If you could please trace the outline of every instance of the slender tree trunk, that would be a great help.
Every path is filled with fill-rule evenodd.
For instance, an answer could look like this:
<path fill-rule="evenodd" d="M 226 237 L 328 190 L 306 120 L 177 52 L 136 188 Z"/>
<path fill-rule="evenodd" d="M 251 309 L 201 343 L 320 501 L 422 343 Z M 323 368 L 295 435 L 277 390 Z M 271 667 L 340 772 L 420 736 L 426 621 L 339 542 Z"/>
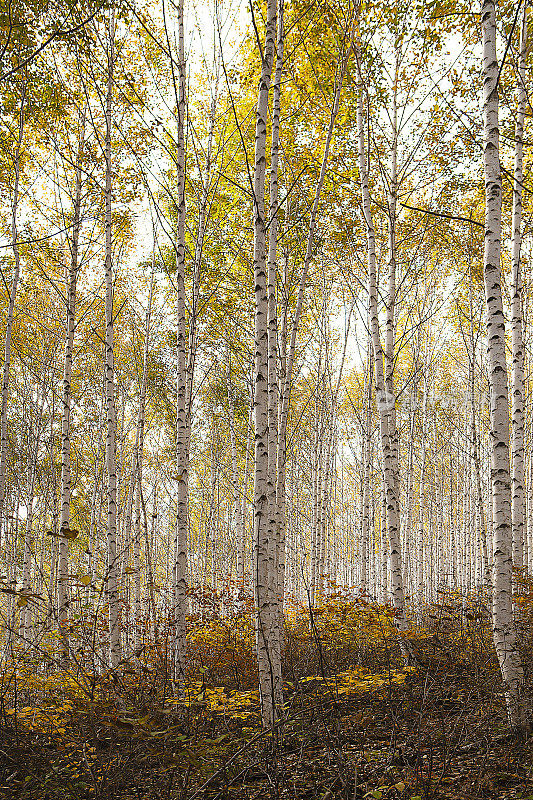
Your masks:
<path fill-rule="evenodd" d="M 235 406 L 233 394 L 231 367 L 231 359 L 228 347 L 228 361 L 227 384 L 228 408 L 230 440 L 231 458 L 231 493 L 230 534 L 234 541 L 235 549 L 235 564 L 236 578 L 238 580 L 242 571 L 241 559 L 242 553 L 242 521 L 241 517 L 242 507 L 241 499 L 239 491 L 239 479 L 237 461 L 237 451 L 235 427 Z"/>
<path fill-rule="evenodd" d="M 482 583 L 486 591 L 490 591 L 490 568 L 487 544 L 487 528 L 485 516 L 481 478 L 479 448 L 478 434 L 474 393 L 475 389 L 475 350 L 472 349 L 471 374 L 470 394 L 471 414 L 472 456 L 474 470 L 476 501 L 477 514 L 479 527 L 479 536 L 481 553 L 482 573 Z M 471 337 L 472 348 L 474 347 L 473 337 Z"/>
<path fill-rule="evenodd" d="M 397 101 L 399 53 L 397 49 L 395 56 L 395 72 L 392 93 L 392 132 L 393 138 L 391 152 L 391 168 L 389 182 L 388 213 L 388 286 L 386 306 L 384 362 L 386 402 L 390 404 L 388 420 L 390 442 L 394 475 L 395 493 L 398 504 L 398 537 L 400 532 L 399 519 L 399 499 L 400 495 L 399 476 L 399 451 L 398 430 L 396 418 L 396 396 L 394 384 L 394 353 L 396 326 L 395 320 L 396 300 L 396 264 L 397 260 L 396 245 L 397 199 L 398 186 L 397 161 L 398 139 L 398 114 Z M 397 569 L 395 551 L 391 547 L 391 570 Z"/>
<path fill-rule="evenodd" d="M 500 266 L 501 244 L 501 177 L 499 156 L 498 83 L 499 73 L 496 50 L 495 0 L 483 0 L 481 11 L 483 42 L 483 94 L 485 201 L 485 228 L 484 273 L 486 299 L 487 353 L 490 393 L 491 456 L 494 548 L 493 563 L 493 637 L 503 679 L 510 726 L 523 729 L 526 725 L 525 703 L 522 694 L 524 677 L 520 655 L 518 651 L 512 611 L 511 494 L 509 460 L 509 416 L 507 370 L 505 352 L 505 327 L 502 299 Z"/>
<path fill-rule="evenodd" d="M 8 443 L 7 420 L 7 410 L 11 361 L 12 331 L 15 305 L 20 274 L 20 257 L 18 243 L 18 226 L 17 218 L 19 198 L 20 170 L 20 161 L 24 130 L 24 125 L 26 90 L 26 82 L 24 82 L 22 92 L 19 115 L 18 137 L 14 156 L 15 178 L 13 190 L 11 221 L 11 243 L 14 259 L 14 271 L 8 306 L 4 344 L 4 360 L 2 372 L 2 388 L 0 426 L 0 546 L 4 527 L 5 511 L 5 492 Z"/>
<path fill-rule="evenodd" d="M 59 534 L 58 620 L 62 647 L 61 661 L 64 668 L 69 664 L 68 617 L 68 537 L 70 525 L 71 481 L 71 455 L 70 432 L 71 400 L 71 382 L 75 325 L 77 280 L 78 276 L 78 252 L 81 218 L 82 162 L 84 153 L 85 133 L 85 110 L 83 110 L 80 122 L 80 130 L 76 163 L 75 191 L 73 201 L 73 215 L 71 253 L 68 276 L 66 315 L 66 332 L 64 357 L 61 436 L 61 506 Z"/>
<path fill-rule="evenodd" d="M 140 579 L 140 494 L 139 489 L 142 483 L 144 442 L 146 398 L 148 369 L 148 360 L 150 348 L 151 319 L 155 277 L 155 262 L 152 260 L 148 301 L 145 318 L 145 336 L 143 352 L 143 367 L 140 388 L 139 404 L 130 483 L 128 493 L 131 497 L 131 502 L 128 497 L 128 507 L 126 512 L 125 531 L 125 547 L 129 547 L 131 533 L 132 511 L 133 513 L 133 556 L 134 562 L 133 566 L 135 586 L 134 593 L 134 650 L 138 650 L 140 646 Z"/>
<path fill-rule="evenodd" d="M 425 584 L 424 575 L 424 535 L 425 529 L 424 525 L 425 517 L 425 499 L 427 490 L 426 483 L 427 449 L 427 415 L 428 395 L 427 378 L 425 375 L 422 415 L 421 460 L 418 499 L 418 539 L 417 543 L 418 547 L 417 576 L 417 611 L 420 621 L 423 613 Z"/>
<path fill-rule="evenodd" d="M 285 528 L 284 516 L 286 468 L 287 433 L 294 364 L 296 356 L 297 335 L 306 291 L 308 275 L 313 255 L 319 205 L 327 169 L 332 139 L 339 107 L 345 73 L 351 50 L 340 55 L 334 96 L 319 175 L 310 216 L 305 256 L 299 284 L 295 311 L 291 327 L 289 346 L 285 349 L 282 367 L 281 397 L 279 401 L 278 449 L 277 476 L 278 524 L 280 525 L 280 540 L 285 536 L 281 527 Z M 312 578 L 310 588 L 311 602 L 314 603 L 314 582 Z M 282 340 L 284 342 L 286 334 L 286 322 Z M 285 288 L 288 282 L 285 275 Z M 288 296 L 285 301 L 288 306 Z"/>
<path fill-rule="evenodd" d="M 518 70 L 518 101 L 516 114 L 512 222 L 512 255 L 511 304 L 512 370 L 511 380 L 512 392 L 512 415 L 511 419 L 512 451 L 512 551 L 513 567 L 523 568 L 525 513 L 524 389 L 525 385 L 522 307 L 522 282 L 520 264 L 522 212 L 523 154 L 523 144 L 524 122 L 527 100 L 525 83 L 526 75 L 527 19 L 527 0 L 524 0 L 522 23 L 521 27 Z"/>
<path fill-rule="evenodd" d="M 157 483 L 153 488 L 154 496 L 152 508 L 152 529 L 150 530 L 148 523 L 148 516 L 142 488 L 142 483 L 138 483 L 144 523 L 146 568 L 147 574 L 148 601 L 149 619 L 151 616 L 151 633 L 153 641 L 158 639 L 157 607 L 155 597 L 155 578 L 153 566 L 153 555 L 155 538 L 154 534 L 157 517 Z"/>
<path fill-rule="evenodd" d="M 244 581 L 246 572 L 247 532 L 248 504 L 248 481 L 250 465 L 251 443 L 251 438 L 253 430 L 253 386 L 249 402 L 249 411 L 247 424 L 246 441 L 245 465 L 242 488 L 242 505 L 241 510 L 242 536 L 240 542 L 241 549 L 239 578 L 244 586 Z"/>
<path fill-rule="evenodd" d="M 272 477 L 268 471 L 268 310 L 265 205 L 265 182 L 268 108 L 269 90 L 275 50 L 276 20 L 276 0 L 268 0 L 265 38 L 256 112 L 253 202 L 255 311 L 255 349 L 254 400 L 255 422 L 254 493 L 254 580 L 256 623 L 256 640 L 263 726 L 269 727 L 274 723 L 282 699 L 279 642 L 274 640 L 274 600 L 271 582 L 274 571 L 272 562 L 273 553 L 269 545 L 269 499 L 272 494 Z"/>
<path fill-rule="evenodd" d="M 213 98 L 211 105 L 208 136 L 205 159 L 205 175 L 203 182 L 198 217 L 198 225 L 192 269 L 192 292 L 191 307 L 189 317 L 189 347 L 187 355 L 186 404 L 186 429 L 187 437 L 186 442 L 188 451 L 192 426 L 192 407 L 195 367 L 198 345 L 198 318 L 201 278 L 202 258 L 210 207 L 210 196 L 214 185 L 218 184 L 218 178 L 212 181 L 212 172 L 217 160 L 213 158 L 213 143 L 215 131 L 217 104 L 219 85 L 219 70 L 217 69 Z M 183 161 L 185 164 L 185 144 L 184 131 L 182 131 L 183 149 Z M 184 93 L 183 118 L 186 112 L 186 98 Z M 184 205 L 182 214 L 185 220 L 186 209 Z M 185 57 L 183 51 L 183 64 L 185 69 Z M 185 168 L 182 175 L 185 181 Z M 197 171 L 201 172 L 199 164 Z M 180 87 L 181 85 L 181 71 L 180 73 Z"/>
<path fill-rule="evenodd" d="M 37 468 L 42 431 L 46 394 L 45 377 L 37 391 L 37 398 L 35 404 L 37 415 L 33 426 L 31 412 L 28 422 L 29 430 L 28 443 L 32 452 L 30 468 L 28 478 L 28 491 L 26 501 L 26 518 L 24 538 L 23 565 L 21 582 L 22 586 L 22 595 L 30 595 L 32 591 L 31 578 L 32 545 L 35 491 L 35 487 L 37 476 Z M 20 616 L 19 637 L 26 649 L 30 644 L 31 608 L 27 599 L 26 604 L 21 607 Z M 35 429 L 35 440 L 31 443 L 31 436 Z"/>
<path fill-rule="evenodd" d="M 286 551 L 286 472 L 287 420 L 282 426 L 283 395 L 278 394 L 278 436 L 276 482 L 276 496 L 277 510 L 276 523 L 278 534 L 279 559 L 278 582 L 278 593 L 283 597 L 285 585 Z M 283 275 L 282 279 L 283 293 L 283 307 L 279 340 L 279 386 L 284 390 L 287 365 L 287 355 L 288 289 L 288 258 L 286 253 L 283 259 Z M 283 615 L 283 603 L 280 610 L 281 616 Z"/>
<path fill-rule="evenodd" d="M 185 185 L 185 126 L 186 104 L 186 70 L 184 28 L 184 0 L 178 0 L 177 7 L 178 49 L 178 88 L 177 151 L 176 158 L 177 172 L 178 212 L 176 251 L 178 332 L 177 333 L 177 434 L 176 438 L 177 484 L 177 513 L 174 576 L 174 676 L 177 681 L 182 678 L 185 668 L 186 617 L 187 609 L 187 554 L 188 518 L 189 430 L 187 408 L 187 335 L 185 269 L 185 234 L 186 212 Z"/>
<path fill-rule="evenodd" d="M 276 63 L 273 85 L 271 162 L 270 167 L 270 216 L 268 236 L 267 277 L 267 352 L 268 448 L 267 464 L 269 495 L 267 499 L 268 513 L 268 525 L 267 538 L 270 551 L 268 560 L 272 573 L 269 579 L 272 595 L 273 636 L 276 643 L 272 649 L 277 658 L 281 655 L 281 633 L 283 617 L 283 599 L 284 579 L 281 574 L 285 561 L 282 549 L 285 545 L 284 533 L 279 525 L 279 510 L 277 502 L 277 476 L 278 424 L 279 404 L 278 357 L 277 280 L 277 256 L 278 200 L 279 196 L 278 183 L 280 140 L 280 122 L 281 82 L 283 63 L 284 37 L 283 22 L 284 0 L 278 0 Z M 276 666 L 276 672 L 281 672 L 281 666 Z"/>
<path fill-rule="evenodd" d="M 363 487 L 362 510 L 361 541 L 361 547 L 360 592 L 368 594 L 368 575 L 367 562 L 370 545 L 370 481 L 372 446 L 371 440 L 372 428 L 372 377 L 374 368 L 373 363 L 373 356 L 372 341 L 369 334 L 368 343 L 368 351 L 367 368 L 365 372 L 365 422 L 363 446 Z"/>
<path fill-rule="evenodd" d="M 106 296 L 105 307 L 106 314 L 105 355 L 107 427 L 106 440 L 106 464 L 108 481 L 107 492 L 107 572 L 106 587 L 109 622 L 109 660 L 111 668 L 117 668 L 121 657 L 120 622 L 120 606 L 118 580 L 117 545 L 117 485 L 116 462 L 116 421 L 114 367 L 113 273 L 112 262 L 112 127 L 114 72 L 115 54 L 114 50 L 115 18 L 114 9 L 110 10 L 108 56 L 108 75 L 106 101 L 105 171 L 105 240 L 106 244 L 105 267 Z"/>
<path fill-rule="evenodd" d="M 378 298 L 374 227 L 372 219 L 364 138 L 363 110 L 361 92 L 359 92 L 357 111 L 359 146 L 359 164 L 363 211 L 367 232 L 367 246 L 370 326 L 373 345 L 377 403 L 380 423 L 380 430 L 386 523 L 389 547 L 389 557 L 391 584 L 391 597 L 400 631 L 407 627 L 399 535 L 399 519 L 398 484 L 396 472 L 396 455 L 395 446 L 390 434 L 393 401 L 386 389 L 383 352 L 380 339 L 378 309 Z M 406 660 L 410 660 L 410 652 L 405 639 L 399 639 L 402 653 Z"/>
<path fill-rule="evenodd" d="M 141 532 L 140 480 L 137 472 L 135 484 L 134 519 L 133 561 L 134 577 L 134 650 L 136 654 L 140 654 L 141 643 L 142 639 L 141 614 L 142 607 L 141 602 L 141 551 L 140 546 Z"/>

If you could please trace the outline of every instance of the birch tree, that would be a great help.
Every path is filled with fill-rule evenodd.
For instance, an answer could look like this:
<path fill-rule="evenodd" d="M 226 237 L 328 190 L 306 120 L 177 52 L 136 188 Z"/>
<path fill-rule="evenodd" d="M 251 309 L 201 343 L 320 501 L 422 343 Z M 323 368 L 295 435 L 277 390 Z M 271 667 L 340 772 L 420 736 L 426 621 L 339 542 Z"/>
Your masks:
<path fill-rule="evenodd" d="M 276 42 L 276 0 L 267 0 L 266 32 L 261 57 L 261 71 L 256 109 L 253 188 L 254 278 L 255 293 L 254 418 L 255 423 L 253 565 L 256 623 L 256 641 L 263 726 L 270 727 L 274 722 L 282 702 L 281 669 L 281 655 L 279 651 L 279 640 L 274 639 L 275 607 L 272 580 L 274 573 L 273 550 L 269 545 L 269 499 L 272 495 L 272 476 L 268 469 L 268 323 L 267 256 L 265 205 L 265 188 L 269 94 Z"/>
<path fill-rule="evenodd" d="M 113 248 L 112 201 L 112 155 L 113 99 L 115 56 L 115 11 L 112 7 L 109 14 L 109 22 L 107 56 L 107 87 L 105 103 L 105 251 L 105 373 L 106 395 L 106 444 L 105 453 L 107 477 L 107 564 L 106 585 L 109 625 L 109 661 L 112 668 L 117 668 L 121 657 L 120 619 L 120 604 L 118 579 L 117 540 L 117 484 L 116 461 L 116 420 L 114 366 L 114 321 L 113 298 L 114 293 L 112 256 Z"/>
<path fill-rule="evenodd" d="M 367 235 L 368 295 L 370 331 L 373 349 L 377 406 L 379 415 L 384 497 L 384 510 L 389 550 L 389 559 L 391 579 L 391 597 L 400 631 L 405 630 L 407 626 L 399 534 L 399 508 L 396 448 L 394 438 L 391 434 L 391 428 L 395 431 L 394 398 L 387 389 L 384 366 L 384 357 L 379 328 L 375 233 L 372 217 L 368 177 L 363 114 L 362 87 L 359 88 L 357 104 L 357 117 L 360 179 L 363 214 Z M 410 653 L 405 639 L 399 639 L 404 659 L 410 660 Z M 357 52 L 359 76 L 361 83 L 360 56 Z"/>
<path fill-rule="evenodd" d="M 70 244 L 70 261 L 68 271 L 68 281 L 66 297 L 66 330 L 63 375 L 61 438 L 61 490 L 59 534 L 58 619 L 62 646 L 62 662 L 66 667 L 69 657 L 68 632 L 68 543 L 70 536 L 71 464 L 70 420 L 71 416 L 71 383 L 76 312 L 76 295 L 79 266 L 78 259 L 79 240 L 81 220 L 82 167 L 85 139 L 85 108 L 81 114 L 79 139 L 76 160 L 75 185 L 73 199 L 72 238 Z"/>
<path fill-rule="evenodd" d="M 178 37 L 177 68 L 178 72 L 177 91 L 177 127 L 176 144 L 177 196 L 176 269 L 177 293 L 177 406 L 176 451 L 177 473 L 177 511 L 173 593 L 175 634 L 174 639 L 174 673 L 176 679 L 180 679 L 184 671 L 186 624 L 186 605 L 188 509 L 189 434 L 187 408 L 187 332 L 185 270 L 186 247 L 185 236 L 186 214 L 185 185 L 185 126 L 186 104 L 186 71 L 184 25 L 184 0 L 179 0 L 176 6 Z"/>
<path fill-rule="evenodd" d="M 18 134 L 14 157 L 14 181 L 12 194 L 11 217 L 11 244 L 14 260 L 14 271 L 9 296 L 4 344 L 4 356 L 2 372 L 2 388 L 0 422 L 0 545 L 4 525 L 5 513 L 5 500 L 6 474 L 8 447 L 7 412 L 11 363 L 12 335 L 15 305 L 20 274 L 20 254 L 18 240 L 18 213 L 21 167 L 21 157 L 24 132 L 25 106 L 27 87 L 25 79 L 22 85 L 18 125 Z"/>
<path fill-rule="evenodd" d="M 280 126 L 281 82 L 283 66 L 284 40 L 284 0 L 279 0 L 277 14 L 277 29 L 276 62 L 273 86 L 272 113 L 272 130 L 270 176 L 270 215 L 268 235 L 267 276 L 267 328 L 267 352 L 268 446 L 267 467 L 269 495 L 267 499 L 268 509 L 268 530 L 267 534 L 269 546 L 273 551 L 268 560 L 272 571 L 270 582 L 273 595 L 273 636 L 279 639 L 283 612 L 284 554 L 284 542 L 281 537 L 282 529 L 279 524 L 279 517 L 277 499 L 277 466 L 279 395 L 278 372 L 278 330 L 276 286 L 277 282 L 277 246 L 279 189 L 278 182 L 280 147 Z M 274 648 L 278 652 L 279 646 Z"/>
<path fill-rule="evenodd" d="M 494 548 L 493 557 L 493 638 L 504 684 L 509 722 L 513 728 L 521 729 L 526 726 L 526 712 L 523 690 L 524 675 L 515 632 L 512 609 L 511 499 L 509 452 L 509 413 L 507 371 L 505 348 L 505 324 L 502 301 L 500 260 L 501 254 L 501 174 L 499 154 L 499 100 L 498 83 L 499 73 L 496 49 L 496 17 L 494 0 L 483 0 L 481 10 L 483 49 L 483 157 L 485 181 L 485 242 L 483 258 L 486 310 L 488 376 L 490 391 L 492 514 Z"/>
<path fill-rule="evenodd" d="M 511 384 L 512 406 L 511 428 L 512 442 L 512 553 L 513 565 L 519 569 L 524 564 L 525 493 L 524 402 L 525 387 L 522 306 L 521 246 L 523 169 L 523 146 L 524 124 L 527 98 L 525 82 L 526 76 L 527 30 L 527 0 L 524 1 L 520 34 L 517 79 L 517 88 L 518 98 L 516 114 L 512 216 L 511 289 L 511 330 L 512 364 Z"/>

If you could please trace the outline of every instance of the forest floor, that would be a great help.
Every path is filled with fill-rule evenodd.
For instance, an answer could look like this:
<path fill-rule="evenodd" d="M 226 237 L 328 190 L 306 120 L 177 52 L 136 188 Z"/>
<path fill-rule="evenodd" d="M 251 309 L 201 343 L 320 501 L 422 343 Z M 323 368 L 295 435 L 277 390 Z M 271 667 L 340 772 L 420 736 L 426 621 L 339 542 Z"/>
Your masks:
<path fill-rule="evenodd" d="M 358 613 L 345 614 L 340 603 L 324 612 L 314 640 L 304 640 L 304 626 L 288 629 L 286 651 L 286 720 L 274 731 L 261 730 L 250 640 L 234 636 L 236 626 L 220 621 L 197 625 L 191 639 L 191 660 L 197 671 L 181 698 L 172 695 L 163 679 L 163 650 L 154 645 L 142 664 L 124 661 L 120 673 L 93 676 L 90 686 L 85 672 L 45 673 L 18 657 L 16 671 L 5 668 L 0 706 L 0 798 L 27 800 L 213 800 L 268 798 L 283 800 L 360 800 L 364 798 L 403 800 L 509 798 L 533 798 L 533 736 L 518 738 L 508 733 L 501 682 L 482 616 L 449 607 L 445 614 L 432 614 L 431 628 L 410 637 L 418 660 L 416 668 L 403 669 L 394 641 L 386 633 L 379 642 L 360 641 L 371 629 L 358 627 L 359 643 L 355 649 L 346 639 L 346 630 L 352 630 Z M 531 653 L 523 625 L 525 663 Z M 229 656 L 222 665 L 221 653 Z"/>

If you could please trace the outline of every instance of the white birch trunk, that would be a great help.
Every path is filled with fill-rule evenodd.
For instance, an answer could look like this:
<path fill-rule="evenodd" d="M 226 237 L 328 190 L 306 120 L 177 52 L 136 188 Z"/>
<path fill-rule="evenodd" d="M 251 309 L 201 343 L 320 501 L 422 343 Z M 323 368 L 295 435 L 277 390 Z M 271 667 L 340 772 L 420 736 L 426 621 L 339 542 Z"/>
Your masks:
<path fill-rule="evenodd" d="M 130 482 L 128 504 L 125 526 L 125 547 L 129 548 L 131 532 L 132 512 L 133 514 L 133 556 L 134 562 L 133 566 L 135 587 L 134 592 L 134 648 L 137 652 L 141 644 L 139 639 L 141 627 L 140 614 L 140 584 L 141 580 L 140 569 L 140 493 L 139 489 L 142 483 L 143 467 L 144 440 L 148 361 L 150 346 L 151 320 L 155 278 L 155 256 L 152 261 L 149 291 L 145 320 L 145 337 L 143 353 L 143 368 L 141 381 L 135 441 L 132 462 L 132 472 Z"/>
<path fill-rule="evenodd" d="M 373 363 L 373 354 L 372 341 L 369 334 L 368 343 L 368 350 L 367 367 L 365 373 L 365 393 L 364 397 L 365 407 L 365 422 L 363 446 L 363 486 L 362 509 L 361 540 L 360 565 L 360 584 L 359 588 L 362 593 L 368 593 L 368 574 L 367 563 L 370 546 L 370 480 L 372 449 L 371 437 L 372 433 L 372 377 L 374 368 Z"/>
<path fill-rule="evenodd" d="M 179 0 L 177 4 L 178 49 L 177 57 L 178 63 L 177 134 L 176 152 L 178 207 L 176 253 L 177 285 L 177 420 L 176 441 L 177 481 L 177 512 L 173 596 L 175 632 L 174 637 L 174 678 L 181 681 L 185 668 L 187 593 L 188 484 L 189 456 L 189 431 L 187 407 L 187 335 L 185 269 L 185 235 L 186 213 L 185 184 L 185 126 L 186 104 L 186 70 L 184 28 L 184 0 Z"/>
<path fill-rule="evenodd" d="M 71 475 L 70 417 L 71 413 L 71 382 L 75 325 L 77 280 L 78 276 L 78 251 L 81 217 L 82 163 L 85 139 L 85 109 L 80 120 L 80 130 L 76 163 L 76 173 L 73 203 L 73 215 L 71 253 L 68 275 L 66 310 L 66 332 L 64 358 L 61 433 L 61 492 L 59 533 L 58 596 L 58 622 L 62 647 L 61 656 L 62 667 L 66 667 L 69 660 L 68 614 L 68 536 L 70 525 Z"/>
<path fill-rule="evenodd" d="M 518 73 L 518 99 L 516 115 L 512 220 L 512 252 L 511 303 L 512 369 L 511 377 L 512 397 L 511 433 L 512 437 L 512 547 L 513 567 L 523 568 L 525 516 L 525 478 L 524 393 L 525 382 L 522 307 L 522 281 L 520 265 L 521 254 L 522 200 L 523 168 L 523 143 L 524 123 L 527 99 L 525 83 L 526 75 L 527 5 L 527 0 L 524 0 L 524 4 L 520 38 Z"/>
<path fill-rule="evenodd" d="M 509 459 L 509 416 L 507 370 L 505 352 L 505 327 L 502 299 L 500 266 L 501 244 L 501 178 L 499 154 L 498 81 L 499 74 L 496 50 L 495 0 L 483 0 L 481 11 L 483 42 L 483 111 L 484 133 L 485 209 L 484 275 L 486 300 L 487 356 L 490 389 L 491 457 L 494 551 L 493 556 L 493 637 L 503 679 L 510 725 L 514 728 L 524 728 L 526 724 L 524 699 L 522 695 L 524 676 L 520 655 L 518 651 L 512 611 L 511 494 Z"/>
<path fill-rule="evenodd" d="M 279 507 L 277 501 L 277 463 L 279 406 L 278 357 L 277 282 L 277 256 L 278 200 L 279 196 L 278 181 L 280 141 L 280 113 L 284 39 L 283 22 L 284 0 L 279 0 L 278 5 L 276 63 L 273 86 L 272 117 L 272 136 L 271 149 L 268 248 L 267 267 L 267 357 L 268 443 L 268 481 L 269 495 L 267 500 L 268 508 L 268 546 L 270 550 L 268 561 L 272 571 L 269 581 L 272 593 L 273 639 L 278 642 L 273 649 L 276 657 L 280 657 L 283 610 L 284 570 L 285 559 L 284 555 L 285 539 L 283 528 L 279 524 Z M 276 672 L 280 671 L 282 667 L 276 667 Z"/>
<path fill-rule="evenodd" d="M 228 396 L 228 409 L 230 440 L 231 460 L 231 507 L 229 529 L 230 527 L 230 535 L 233 539 L 235 552 L 235 568 L 237 581 L 242 571 L 241 563 L 242 549 L 242 522 L 241 518 L 242 506 L 239 490 L 239 480 L 237 460 L 237 451 L 235 427 L 235 407 L 233 393 L 231 366 L 231 359 L 228 346 L 227 398 Z"/>
<path fill-rule="evenodd" d="M 256 621 L 256 640 L 263 726 L 268 727 L 274 723 L 282 700 L 279 641 L 274 640 L 274 595 L 271 582 L 274 571 L 272 562 L 273 553 L 269 546 L 269 501 L 272 491 L 272 477 L 268 471 L 268 322 L 267 257 L 265 211 L 265 199 L 266 149 L 269 90 L 275 50 L 276 18 L 276 0 L 268 0 L 265 38 L 256 112 L 253 199 L 255 316 L 254 399 L 255 424 L 254 491 L 254 556 L 253 560 Z"/>
<path fill-rule="evenodd" d="M 17 144 L 15 151 L 15 176 L 12 199 L 11 225 L 11 243 L 14 259 L 14 270 L 13 279 L 9 296 L 4 343 L 4 359 L 2 373 L 2 389 L 0 423 L 0 546 L 2 542 L 5 514 L 5 492 L 8 443 L 7 420 L 7 410 L 11 361 L 12 331 L 14 316 L 14 311 L 20 274 L 20 257 L 18 243 L 18 227 L 17 218 L 19 198 L 20 170 L 20 159 L 23 140 L 24 126 L 24 109 L 26 94 L 26 85 L 24 83 L 20 106 Z"/>
<path fill-rule="evenodd" d="M 134 612 L 134 650 L 135 654 L 140 655 L 140 650 L 142 642 L 141 612 L 142 608 L 141 601 L 141 561 L 140 557 L 141 521 L 140 494 L 140 484 L 139 475 L 136 473 L 134 511 L 134 529 L 133 552 L 134 586 L 134 600 L 133 604 Z"/>
<path fill-rule="evenodd" d="M 248 498 L 248 481 L 250 464 L 251 444 L 251 439 L 253 428 L 253 394 L 251 393 L 249 405 L 249 411 L 247 423 L 245 460 L 245 466 L 242 487 L 242 503 L 240 516 L 242 527 L 240 541 L 240 566 L 238 576 L 240 581 L 244 584 L 246 569 L 247 538 Z"/>
<path fill-rule="evenodd" d="M 358 94 L 357 114 L 359 147 L 359 164 L 363 212 L 367 233 L 367 243 L 369 310 L 370 327 L 373 346 L 376 388 L 376 395 L 380 424 L 380 431 L 386 524 L 389 548 L 390 580 L 391 598 L 400 632 L 407 628 L 399 535 L 399 506 L 397 492 L 398 488 L 395 445 L 391 438 L 390 431 L 393 424 L 391 413 L 393 409 L 393 397 L 389 396 L 386 387 L 384 369 L 384 359 L 379 329 L 377 279 L 376 270 L 375 235 L 371 211 L 365 148 L 361 90 Z M 400 644 L 404 658 L 409 661 L 410 655 L 406 640 L 400 638 Z"/>
<path fill-rule="evenodd" d="M 35 438 L 28 479 L 28 491 L 26 501 L 26 517 L 24 539 L 23 564 L 21 583 L 21 594 L 27 596 L 32 594 L 31 577 L 32 544 L 35 491 L 35 487 L 37 476 L 37 468 L 43 423 L 43 416 L 46 399 L 45 377 L 40 385 L 40 398 L 38 390 L 35 408 L 39 410 L 33 426 L 31 413 L 28 422 L 30 430 L 35 429 Z M 20 617 L 19 636 L 23 646 L 27 648 L 30 644 L 31 609 L 28 599 L 25 605 L 21 608 Z"/>
<path fill-rule="evenodd" d="M 117 545 L 117 486 L 116 463 L 116 424 L 114 366 L 113 272 L 112 265 L 112 126 L 114 71 L 115 54 L 114 49 L 115 20 L 114 9 L 111 9 L 109 27 L 108 62 L 108 73 L 106 103 L 105 168 L 105 274 L 106 291 L 105 308 L 106 319 L 105 342 L 106 407 L 107 413 L 106 450 L 106 465 L 108 481 L 107 490 L 107 565 L 106 588 L 109 622 L 109 662 L 112 669 L 117 668 L 121 657 L 120 622 L 120 606 L 118 580 Z"/>

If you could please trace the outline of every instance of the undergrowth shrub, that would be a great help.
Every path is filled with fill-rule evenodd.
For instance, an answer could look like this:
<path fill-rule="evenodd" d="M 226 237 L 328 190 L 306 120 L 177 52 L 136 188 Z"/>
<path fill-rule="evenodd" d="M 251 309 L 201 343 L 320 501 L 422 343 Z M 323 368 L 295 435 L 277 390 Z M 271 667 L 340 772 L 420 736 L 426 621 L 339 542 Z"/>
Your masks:
<path fill-rule="evenodd" d="M 175 775 L 187 776 L 194 773 L 197 785 L 220 772 L 233 750 L 247 752 L 247 742 L 262 738 L 255 650 L 255 631 L 251 598 L 240 596 L 235 604 L 211 594 L 204 606 L 198 604 L 188 623 L 188 673 L 178 686 L 173 682 L 171 665 L 172 619 L 143 620 L 138 650 L 129 652 L 115 672 L 104 667 L 106 609 L 84 621 L 77 619 L 71 629 L 72 659 L 68 670 L 59 670 L 60 640 L 50 626 L 40 638 L 38 648 L 30 649 L 15 643 L 2 661 L 0 672 L 0 738 L 16 746 L 35 747 L 38 753 L 28 800 L 75 800 L 118 797 L 118 786 L 136 786 L 146 763 L 158 778 Z M 482 592 L 465 597 L 442 591 L 437 604 L 409 612 L 410 628 L 404 635 L 410 640 L 417 664 L 407 668 L 402 663 L 393 610 L 387 605 L 370 602 L 368 597 L 347 598 L 336 592 L 321 598 L 313 609 L 288 603 L 283 629 L 286 741 L 319 748 L 327 735 L 328 760 L 344 727 L 348 742 L 360 739 L 366 784 L 362 796 L 375 796 L 386 786 L 391 787 L 430 785 L 430 762 L 414 762 L 416 751 L 427 741 L 447 754 L 452 747 L 471 747 L 465 720 L 478 737 L 500 733 L 505 727 L 505 711 L 498 666 L 493 650 L 488 599 Z M 533 589 L 522 577 L 515 603 L 517 624 L 525 662 L 533 657 L 530 629 L 533 616 Z M 367 729 L 374 733 L 379 749 L 387 714 L 394 723 L 394 736 L 403 736 L 401 753 L 387 731 L 380 769 L 366 743 Z M 402 762 L 408 771 L 385 781 L 390 765 Z M 438 779 L 448 762 L 446 754 Z"/>
<path fill-rule="evenodd" d="M 159 625 L 143 621 L 142 648 L 123 659 L 116 673 L 102 667 L 102 658 L 89 650 L 91 635 L 100 650 L 105 646 L 103 620 L 92 618 L 83 625 L 79 619 L 70 633 L 73 650 L 69 671 L 58 670 L 59 643 L 57 633 L 47 628 L 34 650 L 15 644 L 3 661 L 0 673 L 0 710 L 7 722 L 17 709 L 25 709 L 24 719 L 57 724 L 56 708 L 69 713 L 85 706 L 119 714 L 124 707 L 162 708 L 177 696 L 171 669 L 171 619 L 159 621 Z M 326 694 L 333 689 L 350 691 L 350 686 L 362 689 L 378 686 L 384 674 L 404 676 L 393 610 L 387 605 L 370 602 L 364 595 L 350 600 L 338 593 L 322 598 L 311 610 L 304 605 L 288 604 L 283 627 L 283 667 L 287 695 L 321 686 Z M 255 656 L 255 632 L 251 597 L 241 597 L 233 612 L 222 615 L 211 597 L 211 607 L 190 617 L 187 638 L 187 684 L 196 703 L 198 696 L 210 712 L 249 705 L 250 697 L 257 706 L 257 668 Z M 425 608 L 422 614 L 411 613 L 411 628 L 404 634 L 411 642 L 418 666 L 440 665 L 491 680 L 499 674 L 492 644 L 488 598 L 482 593 L 465 597 L 443 591 L 438 602 Z M 522 577 L 515 605 L 525 662 L 532 655 L 533 585 Z M 44 717 L 28 710 L 45 708 Z M 80 646 L 75 647 L 75 633 Z"/>

